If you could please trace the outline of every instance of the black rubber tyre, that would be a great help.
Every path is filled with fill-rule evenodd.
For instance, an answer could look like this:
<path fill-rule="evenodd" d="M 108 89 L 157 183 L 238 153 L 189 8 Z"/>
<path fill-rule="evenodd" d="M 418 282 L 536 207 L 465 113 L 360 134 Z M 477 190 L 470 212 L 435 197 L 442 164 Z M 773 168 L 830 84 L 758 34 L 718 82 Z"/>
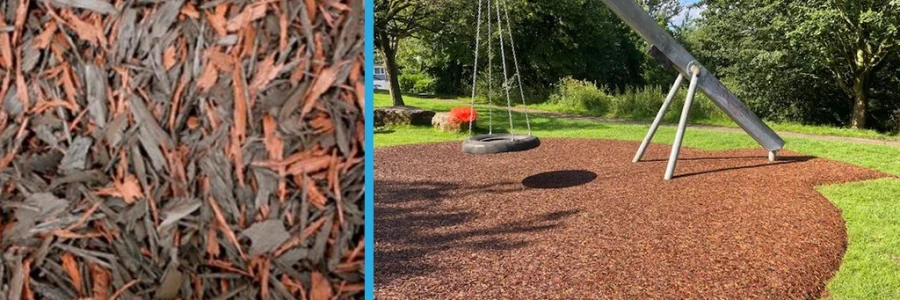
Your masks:
<path fill-rule="evenodd" d="M 484 154 L 492 154 L 512 152 L 531 150 L 540 146 L 540 141 L 537 137 L 529 135 L 492 134 L 491 134 L 474 136 L 463 143 L 462 149 L 465 153 L 481 155 Z"/>

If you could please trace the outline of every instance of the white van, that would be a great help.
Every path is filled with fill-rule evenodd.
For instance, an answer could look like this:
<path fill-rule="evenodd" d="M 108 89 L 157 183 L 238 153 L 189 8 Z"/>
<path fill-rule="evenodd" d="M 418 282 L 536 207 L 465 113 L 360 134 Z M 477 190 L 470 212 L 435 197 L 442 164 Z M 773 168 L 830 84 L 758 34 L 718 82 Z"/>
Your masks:
<path fill-rule="evenodd" d="M 387 77 L 386 70 L 384 66 L 374 66 L 374 79 L 373 85 L 375 90 L 389 90 L 390 84 Z"/>

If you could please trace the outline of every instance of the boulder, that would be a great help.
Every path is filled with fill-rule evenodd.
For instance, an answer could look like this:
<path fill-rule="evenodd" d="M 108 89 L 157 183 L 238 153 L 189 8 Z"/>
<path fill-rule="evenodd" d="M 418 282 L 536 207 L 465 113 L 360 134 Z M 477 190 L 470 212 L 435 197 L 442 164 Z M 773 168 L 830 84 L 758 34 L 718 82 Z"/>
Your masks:
<path fill-rule="evenodd" d="M 428 126 L 435 114 L 435 112 L 414 107 L 400 106 L 393 107 L 388 107 L 376 108 L 374 112 L 374 122 L 376 127 L 396 125 Z"/>
<path fill-rule="evenodd" d="M 436 129 L 443 132 L 467 132 L 469 128 L 469 122 L 461 122 L 453 119 L 449 113 L 437 113 L 432 119 L 432 125 Z"/>
<path fill-rule="evenodd" d="M 384 110 L 381 110 L 377 108 L 374 111 L 374 127 L 376 128 L 383 127 L 385 126 L 384 119 L 385 121 L 385 116 L 386 114 Z"/>

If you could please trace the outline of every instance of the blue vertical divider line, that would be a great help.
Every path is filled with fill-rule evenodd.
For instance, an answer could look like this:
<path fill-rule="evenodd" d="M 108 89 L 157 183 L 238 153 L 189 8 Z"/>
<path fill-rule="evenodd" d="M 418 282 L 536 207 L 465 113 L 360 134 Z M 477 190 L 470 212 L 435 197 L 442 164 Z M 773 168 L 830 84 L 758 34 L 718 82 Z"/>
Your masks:
<path fill-rule="evenodd" d="M 374 120 L 373 85 L 374 59 L 374 0 L 364 0 L 365 16 L 365 80 L 366 84 L 365 115 L 365 225 L 364 233 L 365 243 L 365 299 L 374 299 L 374 278 L 375 274 L 374 261 L 375 256 L 374 245 L 374 156 Z"/>

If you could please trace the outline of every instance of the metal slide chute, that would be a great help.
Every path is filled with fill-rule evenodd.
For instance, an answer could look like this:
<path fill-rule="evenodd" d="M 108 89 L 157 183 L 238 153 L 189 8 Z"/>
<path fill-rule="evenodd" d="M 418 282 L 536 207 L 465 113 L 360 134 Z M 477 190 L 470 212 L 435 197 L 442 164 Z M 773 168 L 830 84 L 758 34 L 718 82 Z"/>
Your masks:
<path fill-rule="evenodd" d="M 622 20 L 646 41 L 654 47 L 653 51 L 658 61 L 663 55 L 680 74 L 676 82 L 634 159 L 635 163 L 640 161 L 647 146 L 655 133 L 664 114 L 684 79 L 691 78 L 690 88 L 680 121 L 665 177 L 668 180 L 672 178 L 694 93 L 698 89 L 705 94 L 723 111 L 762 146 L 768 150 L 770 160 L 774 160 L 776 152 L 782 149 L 785 141 L 751 111 L 749 107 L 741 101 L 718 80 L 715 76 L 702 66 L 693 56 L 666 31 L 658 25 L 654 19 L 633 0 L 601 0 Z"/>

